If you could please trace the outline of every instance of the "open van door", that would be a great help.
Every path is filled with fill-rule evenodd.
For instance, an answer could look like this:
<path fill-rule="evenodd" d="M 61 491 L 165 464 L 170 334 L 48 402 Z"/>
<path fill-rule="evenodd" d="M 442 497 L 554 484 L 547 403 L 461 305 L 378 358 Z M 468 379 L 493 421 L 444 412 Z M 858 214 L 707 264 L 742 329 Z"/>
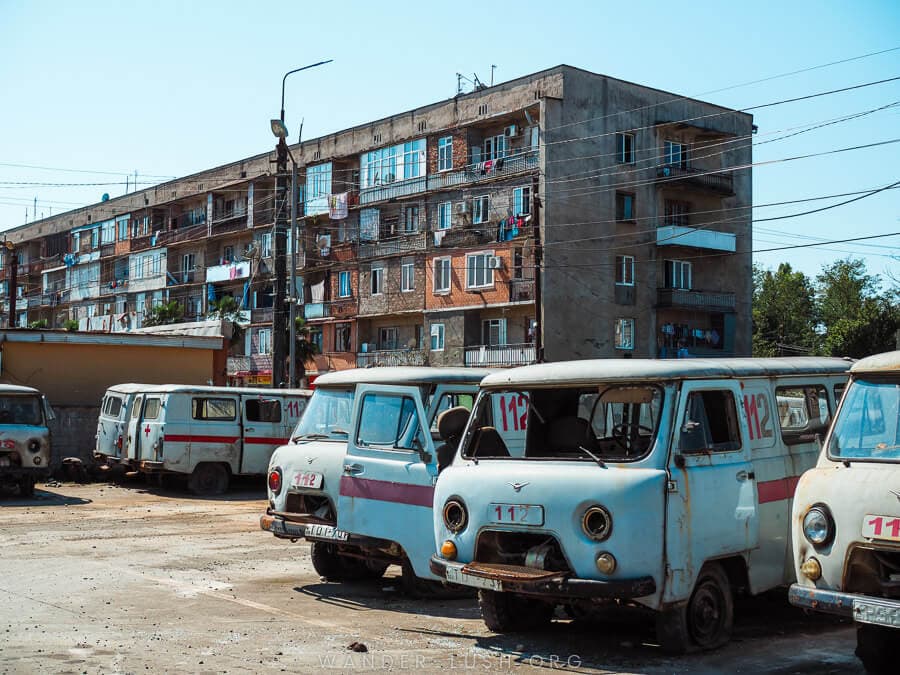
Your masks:
<path fill-rule="evenodd" d="M 124 425 L 125 431 L 125 455 L 127 459 L 136 461 L 140 459 L 140 451 L 139 446 L 140 440 L 138 431 L 140 420 L 140 415 L 144 399 L 144 394 L 138 394 L 133 397 L 131 405 L 130 414 Z"/>
<path fill-rule="evenodd" d="M 243 450 L 241 460 L 240 472 L 246 474 L 266 474 L 271 455 L 278 446 L 286 444 L 289 440 L 289 432 L 285 432 L 285 421 L 289 415 L 284 402 L 280 397 L 260 395 L 242 397 Z"/>

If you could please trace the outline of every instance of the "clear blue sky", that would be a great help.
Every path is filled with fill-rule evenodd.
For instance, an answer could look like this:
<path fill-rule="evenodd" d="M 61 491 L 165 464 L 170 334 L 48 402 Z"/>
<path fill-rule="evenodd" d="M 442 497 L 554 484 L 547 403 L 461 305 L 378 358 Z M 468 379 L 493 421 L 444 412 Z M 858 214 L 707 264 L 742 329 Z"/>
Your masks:
<path fill-rule="evenodd" d="M 78 187 L 0 185 L 0 231 L 23 224 L 37 197 L 40 217 L 124 193 L 126 175 L 139 171 L 139 179 L 182 176 L 273 148 L 268 120 L 278 114 L 282 74 L 295 67 L 333 57 L 334 63 L 287 79 L 287 123 L 294 139 L 302 116 L 305 139 L 454 96 L 459 71 L 489 81 L 493 63 L 497 82 L 563 63 L 737 108 L 900 76 L 900 50 L 749 86 L 733 85 L 900 46 L 900 3 L 892 0 L 848 2 L 569 2 L 338 2 L 181 2 L 165 0 L 121 2 L 0 0 L 0 182 L 120 183 Z M 900 143 L 807 159 L 759 165 L 753 169 L 755 205 L 879 188 L 900 180 Z M 813 215 L 758 224 L 754 229 L 754 249 L 900 231 L 900 190 L 889 190 L 852 204 Z M 755 111 L 759 143 L 820 122 L 900 102 L 900 80 L 877 86 Z M 900 138 L 899 106 L 755 147 L 754 161 L 763 162 Z M 865 258 L 871 273 L 900 277 L 900 236 L 866 242 L 757 254 L 755 260 L 770 267 L 787 260 L 811 276 L 823 265 L 850 254 Z M 755 210 L 757 218 L 784 215 L 835 203 L 836 199 Z M 12 165 L 50 167 L 55 170 L 30 169 Z"/>

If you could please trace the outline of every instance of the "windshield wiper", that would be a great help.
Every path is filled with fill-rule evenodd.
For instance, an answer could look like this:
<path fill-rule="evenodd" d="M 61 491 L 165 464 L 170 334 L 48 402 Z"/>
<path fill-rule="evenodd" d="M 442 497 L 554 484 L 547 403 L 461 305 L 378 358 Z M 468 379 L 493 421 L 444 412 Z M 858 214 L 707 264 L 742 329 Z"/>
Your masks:
<path fill-rule="evenodd" d="M 579 445 L 578 448 L 588 455 L 592 459 L 602 468 L 606 468 L 606 464 L 597 456 L 583 446 Z"/>
<path fill-rule="evenodd" d="M 335 434 L 348 435 L 348 432 L 342 429 L 338 428 L 333 428 L 332 430 L 331 428 L 331 433 Z"/>
<path fill-rule="evenodd" d="M 327 439 L 331 437 L 327 434 L 315 433 L 310 433 L 306 434 L 300 435 L 294 437 L 291 441 L 304 440 L 312 440 Z"/>

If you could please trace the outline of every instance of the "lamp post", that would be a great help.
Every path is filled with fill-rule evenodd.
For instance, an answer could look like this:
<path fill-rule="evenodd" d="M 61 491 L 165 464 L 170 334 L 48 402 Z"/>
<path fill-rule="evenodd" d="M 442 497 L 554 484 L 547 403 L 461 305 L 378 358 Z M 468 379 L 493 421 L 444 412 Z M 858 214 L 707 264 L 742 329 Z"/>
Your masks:
<path fill-rule="evenodd" d="M 285 207 L 285 197 L 288 190 L 287 179 L 287 163 L 289 152 L 286 140 L 288 132 L 284 122 L 284 100 L 286 79 L 291 74 L 329 63 L 333 60 L 325 60 L 289 71 L 283 77 L 282 86 L 280 118 L 271 120 L 272 133 L 279 139 L 276 148 L 276 189 L 273 258 L 274 256 L 274 283 L 272 359 L 272 387 L 279 387 L 284 381 L 285 351 L 285 341 L 289 329 L 290 348 L 293 354 L 295 337 L 294 311 L 290 312 L 291 316 L 290 325 L 286 331 L 285 301 L 286 279 L 286 237 L 287 215 Z M 291 193 L 292 227 L 295 222 L 296 196 L 296 164 L 294 162 L 291 185 Z M 295 367 L 292 359 L 289 385 L 293 386 Z M 296 249 L 296 236 L 293 245 Z"/>

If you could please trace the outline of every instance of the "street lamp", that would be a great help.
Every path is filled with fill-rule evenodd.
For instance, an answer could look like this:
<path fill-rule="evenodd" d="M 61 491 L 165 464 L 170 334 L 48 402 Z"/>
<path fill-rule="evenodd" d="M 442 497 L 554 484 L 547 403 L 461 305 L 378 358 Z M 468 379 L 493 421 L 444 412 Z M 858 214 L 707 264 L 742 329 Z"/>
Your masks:
<path fill-rule="evenodd" d="M 282 86 L 280 118 L 271 120 L 270 125 L 272 132 L 278 139 L 276 147 L 276 205 L 273 254 L 274 260 L 274 289 L 272 359 L 272 387 L 279 387 L 284 380 L 285 351 L 285 310 L 286 262 L 285 258 L 286 246 L 286 215 L 284 207 L 285 194 L 287 190 L 287 162 L 289 151 L 286 140 L 288 133 L 284 120 L 284 103 L 286 78 L 291 74 L 329 63 L 330 59 L 289 71 L 283 76 Z M 294 375 L 296 371 L 294 362 L 295 354 L 295 323 L 296 301 L 290 303 L 289 331 L 291 368 L 288 382 L 291 387 L 295 386 Z M 297 248 L 296 225 L 296 184 L 297 168 L 292 156 L 292 165 L 291 196 L 290 194 L 293 250 Z M 295 263 L 292 267 L 292 287 L 297 286 L 294 282 Z"/>

